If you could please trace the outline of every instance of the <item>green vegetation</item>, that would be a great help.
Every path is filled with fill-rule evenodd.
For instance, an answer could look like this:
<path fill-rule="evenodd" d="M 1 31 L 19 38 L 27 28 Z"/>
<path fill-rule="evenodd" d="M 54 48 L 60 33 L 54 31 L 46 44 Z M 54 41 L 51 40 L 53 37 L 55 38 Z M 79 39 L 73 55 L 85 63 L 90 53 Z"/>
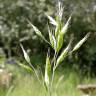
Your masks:
<path fill-rule="evenodd" d="M 78 84 L 87 84 L 91 83 L 91 84 L 96 82 L 96 64 L 95 66 L 96 60 L 96 23 L 96 5 L 94 0 L 61 0 L 62 3 L 58 3 L 57 0 L 4 0 L 0 0 L 0 57 L 0 96 L 37 96 L 81 96 L 82 92 L 76 88 Z M 23 50 L 23 55 L 21 54 Z M 22 58 L 24 56 L 25 60 Z M 87 43 L 84 42 L 87 40 Z M 90 34 L 90 38 L 88 38 L 89 36 Z"/>
<path fill-rule="evenodd" d="M 69 69 L 68 65 L 70 64 L 65 63 L 63 65 L 62 63 L 63 67 L 62 69 L 62 65 L 61 67 L 57 69 L 56 74 L 54 80 L 54 90 L 53 94 L 54 94 L 53 96 L 70 96 L 71 93 L 71 96 L 81 96 L 82 92 L 81 92 L 77 89 L 77 85 L 80 84 L 87 84 L 92 83 L 94 84 L 96 80 L 96 78 L 91 78 L 90 75 L 82 76 L 82 75 L 77 68 L 76 70 L 74 66 L 73 69 L 71 66 Z M 0 89 L 0 96 L 6 96 L 7 92 L 10 94 L 7 96 L 27 96 L 25 95 L 32 96 L 45 96 L 45 94 L 46 90 L 43 88 L 42 87 L 38 81 L 35 75 L 31 73 L 31 74 L 22 67 L 14 66 L 14 64 L 12 68 L 12 65 L 9 65 L 7 66 L 8 70 L 12 70 L 11 71 L 15 76 L 14 80 L 13 81 L 13 82 L 9 88 L 10 89 L 4 90 Z M 38 60 L 39 64 L 43 63 L 45 63 L 41 61 L 40 58 L 45 58 L 41 56 L 43 55 L 38 54 L 40 55 L 37 55 L 39 56 L 35 55 L 31 57 L 33 58 L 31 59 L 36 58 L 36 62 L 34 61 L 35 65 L 36 64 Z M 39 74 L 40 78 L 42 76 L 41 73 Z M 12 88 L 11 92 L 8 91 Z M 37 60 L 36 56 L 38 57 L 38 58 Z M 57 95 L 56 94 L 55 92 L 57 92 Z M 39 70 L 36 71 L 39 72 Z M 57 82 L 58 80 L 58 84 Z"/>
<path fill-rule="evenodd" d="M 51 52 L 52 53 L 48 48 L 48 52 L 46 58 L 46 62 L 44 75 L 44 77 L 42 73 L 42 78 L 43 76 L 42 80 L 44 81 L 42 85 L 40 80 L 38 73 L 37 74 L 36 69 L 32 63 L 31 65 L 31 61 L 30 58 L 25 50 L 22 45 L 21 43 L 20 46 L 21 46 L 24 56 L 24 57 L 27 62 L 32 69 L 32 70 L 36 76 L 38 80 L 42 87 L 44 87 L 46 90 L 45 96 L 52 96 L 54 91 L 55 91 L 55 94 L 57 94 L 56 90 L 54 90 L 54 85 L 53 87 L 54 81 L 56 70 L 57 68 L 60 64 L 67 56 L 72 54 L 74 52 L 78 50 L 87 39 L 89 37 L 90 33 L 89 33 L 81 40 L 72 48 L 71 47 L 73 41 L 73 37 L 69 38 L 70 39 L 69 43 L 66 48 L 63 49 L 62 52 L 60 52 L 62 48 L 64 40 L 65 40 L 64 38 L 67 32 L 69 25 L 70 19 L 71 21 L 71 15 L 68 20 L 65 24 L 62 23 L 63 11 L 63 5 L 62 7 L 61 2 L 58 2 L 58 8 L 57 13 L 55 17 L 55 19 L 48 15 L 47 16 L 49 20 L 49 21 L 54 27 L 50 29 L 49 24 L 48 27 L 49 41 L 43 36 L 40 30 L 36 27 L 28 20 L 27 20 L 34 30 L 37 36 L 38 36 L 51 46 L 54 51 L 53 56 L 54 57 L 50 57 Z M 28 70 L 30 69 L 26 67 L 28 66 L 22 65 L 22 67 L 27 69 Z M 58 82 L 57 83 L 58 85 Z"/>
<path fill-rule="evenodd" d="M 18 83 L 14 89 L 9 96 L 18 96 L 18 95 L 22 96 L 26 96 L 26 95 L 30 96 L 34 95 L 35 96 L 45 96 L 45 94 L 46 90 L 41 87 L 43 86 L 40 86 L 38 82 L 35 82 L 37 81 L 35 77 L 35 81 L 34 78 L 32 77 L 24 76 L 26 77 L 20 77 Z M 52 96 L 67 96 L 65 95 L 70 96 L 71 93 L 71 96 L 81 96 L 78 94 L 80 94 L 78 90 L 75 88 L 78 86 L 76 86 L 78 83 L 77 84 L 78 80 L 76 78 L 78 77 L 76 76 L 72 73 L 67 77 L 69 78 L 63 78 L 63 79 L 60 83 L 57 89 L 55 89 L 56 91 L 56 94 L 55 91 L 51 93 L 54 95 Z M 22 78 L 22 82 L 21 80 Z"/>
<path fill-rule="evenodd" d="M 54 89 L 56 90 L 56 94 L 54 90 L 53 94 L 55 94 L 52 96 L 70 96 L 71 93 L 71 96 L 81 96 L 82 92 L 81 92 L 77 89 L 77 85 L 82 83 L 83 85 L 83 83 L 86 84 L 90 83 L 90 82 L 94 84 L 96 80 L 96 78 L 93 79 L 89 77 L 90 78 L 86 77 L 82 78 L 82 76 L 81 76 L 72 69 L 69 70 L 65 68 L 64 71 L 65 72 L 60 72 L 60 70 L 58 70 L 57 74 L 59 74 L 55 76 L 55 84 L 54 82 L 55 87 Z M 29 73 L 25 75 L 21 73 L 18 74 L 20 74 L 16 80 L 15 79 L 15 84 L 12 86 L 14 86 L 11 92 L 8 96 L 28 96 L 26 95 L 31 96 L 45 96 L 45 94 L 46 90 L 43 88 L 42 87 L 37 80 L 36 77 L 35 77 L 32 75 L 28 75 Z M 57 82 L 56 84 L 57 80 L 61 77 L 61 78 L 63 77 L 63 79 L 62 79 L 61 80 L 59 84 L 59 86 L 57 86 Z M 0 91 L 0 96 L 6 96 L 4 95 L 8 92 L 7 90 L 5 94 L 5 91 L 2 91 L 2 94 Z M 10 91 L 10 88 L 9 89 Z"/>
<path fill-rule="evenodd" d="M 47 38 L 48 35 L 47 30 L 47 19 L 45 15 L 45 12 L 53 17 L 56 15 L 53 13 L 56 13 L 54 9 L 58 8 L 57 7 L 57 0 L 16 0 L 0 0 L 0 42 L 0 46 L 3 50 L 6 56 L 6 57 L 15 56 L 19 57 L 21 53 L 19 45 L 20 41 L 23 43 L 25 49 L 31 50 L 31 53 L 36 52 L 41 52 L 43 48 L 45 53 L 48 46 L 44 44 L 45 43 L 41 40 L 38 40 L 37 36 L 34 34 L 33 30 L 25 18 L 27 18 L 42 31 L 42 34 Z M 68 33 L 65 37 L 65 44 L 68 44 L 68 38 L 71 33 L 74 33 L 74 43 L 80 40 L 83 36 L 89 32 L 91 32 L 91 36 L 87 43 L 83 45 L 75 56 L 73 54 L 73 57 L 68 60 L 67 61 L 67 62 L 71 62 L 71 64 L 78 63 L 78 67 L 83 70 L 83 68 L 87 67 L 85 72 L 86 74 L 89 70 L 90 69 L 93 75 L 94 72 L 95 74 L 96 67 L 94 67 L 95 65 L 96 59 L 95 61 L 96 55 L 96 43 L 95 45 L 96 39 L 95 40 L 96 30 L 96 7 L 95 0 L 61 0 L 62 3 L 64 7 L 64 11 L 63 20 L 66 21 L 71 13 L 73 12 L 73 16 L 71 22 L 72 22 L 69 28 Z M 37 46 L 38 44 L 38 48 Z M 34 50 L 35 48 L 35 52 Z"/>

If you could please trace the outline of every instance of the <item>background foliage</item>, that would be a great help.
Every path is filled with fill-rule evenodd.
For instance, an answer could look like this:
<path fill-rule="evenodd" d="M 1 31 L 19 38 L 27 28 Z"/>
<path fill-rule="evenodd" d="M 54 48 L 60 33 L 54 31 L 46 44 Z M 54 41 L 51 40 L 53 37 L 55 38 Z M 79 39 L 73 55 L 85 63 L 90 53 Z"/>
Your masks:
<path fill-rule="evenodd" d="M 6 55 L 6 57 L 15 56 L 20 56 L 21 51 L 20 50 L 19 43 L 22 42 L 26 50 L 27 49 L 32 52 L 30 53 L 39 53 L 39 54 L 43 52 L 44 54 L 46 51 L 46 47 L 47 47 L 42 40 L 36 40 L 38 39 L 36 35 L 34 34 L 33 30 L 26 20 L 27 18 L 35 25 L 41 30 L 46 37 L 46 39 L 48 35 L 46 31 L 47 31 L 47 27 L 46 27 L 48 22 L 46 22 L 47 18 L 46 19 L 45 13 L 46 13 L 54 17 L 56 11 L 54 10 L 57 8 L 56 5 L 58 0 L 0 0 L 0 47 L 2 48 Z M 94 0 L 61 0 L 64 6 L 64 17 L 63 15 L 64 21 L 66 21 L 71 13 L 73 13 L 72 19 L 69 30 L 68 34 L 66 37 L 64 47 L 67 42 L 69 35 L 73 33 L 74 35 L 74 42 L 73 44 L 80 40 L 86 33 L 91 32 L 91 34 L 90 38 L 80 49 L 76 55 L 74 52 L 74 59 L 72 56 L 68 57 L 65 61 L 68 63 L 71 63 L 71 65 L 65 65 L 68 66 L 70 69 L 70 66 L 73 66 L 75 70 L 78 70 L 78 68 L 82 69 L 84 73 L 93 72 L 95 73 L 96 67 L 95 62 L 96 64 L 96 1 Z M 30 49 L 30 50 L 28 49 L 29 47 Z"/>

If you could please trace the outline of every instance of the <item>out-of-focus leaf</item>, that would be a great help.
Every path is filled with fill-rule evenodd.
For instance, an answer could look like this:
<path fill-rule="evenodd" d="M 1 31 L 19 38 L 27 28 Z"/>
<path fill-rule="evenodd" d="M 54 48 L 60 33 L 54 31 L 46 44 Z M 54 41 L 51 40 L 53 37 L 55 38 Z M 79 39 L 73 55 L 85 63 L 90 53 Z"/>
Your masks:
<path fill-rule="evenodd" d="M 39 82 L 40 82 L 39 76 L 38 75 L 34 67 L 31 63 L 30 59 L 27 53 L 24 49 L 21 43 L 20 45 L 23 51 L 24 57 L 25 59 L 33 70 Z M 24 67 L 23 65 L 22 67 Z"/>
<path fill-rule="evenodd" d="M 58 26 L 56 26 L 55 33 L 56 40 L 58 37 L 59 32 L 60 34 L 61 27 L 62 23 L 61 25 L 60 17 L 56 16 L 56 21 L 58 24 Z"/>
<path fill-rule="evenodd" d="M 63 61 L 68 54 L 71 46 L 71 42 L 73 41 L 70 41 L 67 47 L 66 47 L 58 58 L 57 60 L 56 67 Z"/>
<path fill-rule="evenodd" d="M 19 62 L 18 63 L 19 67 L 20 66 L 29 72 L 32 72 L 32 68 L 29 67 L 31 66 L 28 66 Z"/>
<path fill-rule="evenodd" d="M 56 49 L 56 40 L 54 36 L 51 32 L 48 26 L 48 29 L 49 37 L 52 48 Z"/>
<path fill-rule="evenodd" d="M 54 20 L 51 16 L 47 15 L 46 15 L 50 21 L 50 23 L 56 26 L 58 26 L 58 25 L 55 19 Z"/>
<path fill-rule="evenodd" d="M 56 40 L 58 37 L 58 35 L 60 31 L 60 26 L 57 26 L 55 30 L 55 34 Z"/>
<path fill-rule="evenodd" d="M 63 39 L 64 35 L 67 31 L 69 25 L 70 19 L 71 21 L 71 16 L 70 16 L 67 22 L 61 30 L 58 35 L 57 42 L 57 51 L 58 53 L 61 48 L 63 44 Z"/>
<path fill-rule="evenodd" d="M 63 9 L 61 2 L 58 2 L 58 15 L 60 19 L 61 22 L 62 19 L 64 7 Z"/>
<path fill-rule="evenodd" d="M 52 37 L 52 38 L 54 42 L 54 50 L 56 50 L 56 40 L 53 34 Z"/>
<path fill-rule="evenodd" d="M 64 35 L 60 34 L 58 36 L 57 42 L 57 46 L 56 50 L 58 53 L 61 48 L 63 44 L 63 36 Z"/>
<path fill-rule="evenodd" d="M 28 20 L 27 20 L 34 30 L 36 34 L 40 37 L 47 43 L 50 45 L 50 44 L 45 38 L 42 34 L 40 30 L 35 26 Z"/>
<path fill-rule="evenodd" d="M 27 20 L 34 30 L 35 32 L 39 37 L 44 38 L 44 37 L 39 29 L 35 26 L 28 20 Z"/>
<path fill-rule="evenodd" d="M 71 15 L 68 20 L 62 29 L 61 32 L 63 35 L 67 32 L 68 27 L 71 19 Z"/>
<path fill-rule="evenodd" d="M 79 49 L 82 45 L 87 39 L 90 35 L 90 33 L 87 33 L 85 37 L 76 44 L 72 51 L 73 52 Z"/>
<path fill-rule="evenodd" d="M 21 43 L 20 45 L 21 46 L 24 56 L 25 60 L 30 64 L 31 64 L 30 59 L 27 53 L 23 47 Z"/>
<path fill-rule="evenodd" d="M 49 56 L 47 55 L 46 61 L 45 74 L 45 78 L 44 79 L 46 87 L 49 88 L 50 81 L 51 73 L 51 65 Z"/>
<path fill-rule="evenodd" d="M 57 89 L 59 85 L 64 78 L 64 75 L 62 75 L 58 80 L 56 85 L 56 89 Z"/>

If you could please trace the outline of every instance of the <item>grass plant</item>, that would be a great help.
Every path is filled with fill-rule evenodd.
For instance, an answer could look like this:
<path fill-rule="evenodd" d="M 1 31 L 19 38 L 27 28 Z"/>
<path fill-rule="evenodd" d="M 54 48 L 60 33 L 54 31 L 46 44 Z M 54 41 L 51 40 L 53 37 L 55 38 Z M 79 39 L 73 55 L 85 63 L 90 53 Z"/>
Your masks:
<path fill-rule="evenodd" d="M 21 44 L 21 48 L 22 48 L 24 55 L 25 59 L 28 63 L 30 67 L 31 67 L 39 82 L 46 90 L 46 95 L 53 96 L 54 91 L 55 91 L 55 95 L 57 96 L 57 91 L 54 90 L 54 81 L 55 73 L 57 72 L 55 72 L 57 68 L 64 59 L 71 54 L 79 49 L 84 42 L 86 41 L 90 34 L 89 32 L 83 39 L 81 39 L 72 49 L 72 45 L 73 39 L 70 35 L 69 37 L 70 41 L 69 39 L 69 44 L 64 48 L 62 48 L 64 42 L 64 38 L 68 30 L 68 28 L 70 24 L 72 16 L 73 15 L 70 15 L 67 21 L 65 22 L 67 23 L 63 23 L 62 19 L 63 15 L 63 7 L 61 3 L 59 1 L 58 4 L 58 10 L 55 18 L 52 17 L 47 14 L 46 15 L 49 20 L 50 24 L 51 22 L 52 27 L 50 28 L 49 24 L 48 27 L 49 40 L 46 39 L 43 35 L 41 31 L 28 20 L 27 20 L 34 30 L 36 34 L 37 35 L 42 39 L 48 44 L 51 46 L 54 51 L 53 57 L 50 57 L 50 49 L 48 49 L 48 52 L 46 57 L 45 74 L 42 76 L 43 82 L 44 80 L 43 85 L 41 82 L 35 68 L 34 67 L 31 63 L 31 61 L 27 53 Z M 69 90 L 63 89 L 67 91 Z M 69 87 L 72 88 L 72 86 Z M 69 86 L 68 84 L 67 86 Z"/>

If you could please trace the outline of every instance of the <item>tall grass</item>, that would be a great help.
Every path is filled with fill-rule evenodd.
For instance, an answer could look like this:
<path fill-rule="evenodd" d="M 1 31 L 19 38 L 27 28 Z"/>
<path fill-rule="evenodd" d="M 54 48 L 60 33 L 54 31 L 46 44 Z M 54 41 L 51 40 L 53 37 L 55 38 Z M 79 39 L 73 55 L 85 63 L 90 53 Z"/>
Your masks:
<path fill-rule="evenodd" d="M 90 83 L 90 82 L 94 84 L 96 82 L 96 78 L 91 79 L 93 78 L 86 76 L 84 76 L 84 77 L 80 75 L 78 71 L 76 71 L 72 68 L 67 68 L 65 65 L 64 68 L 61 73 L 60 69 L 61 71 L 61 69 L 58 68 L 55 74 L 56 74 L 54 79 L 53 90 L 52 95 L 55 96 L 82 96 L 82 93 L 78 90 L 77 89 L 77 85 L 80 84 L 84 84 L 82 83 L 86 84 Z M 44 95 L 48 96 L 46 94 L 46 92 L 45 88 L 41 86 L 37 79 L 34 75 L 35 74 L 30 74 L 23 69 L 22 67 L 20 68 L 19 68 L 15 66 L 14 65 L 14 70 L 12 71 L 16 72 L 17 75 L 13 84 L 8 90 L 1 90 L 0 88 L 0 96 L 6 96 L 7 92 L 8 93 L 10 94 L 8 95 L 7 96 L 46 96 Z M 10 90 L 13 85 L 13 88 L 10 93 Z M 43 61 L 38 62 L 40 63 Z M 35 57 L 36 56 L 32 57 L 35 58 Z M 12 68 L 12 65 L 11 66 Z M 41 75 L 40 76 L 41 78 Z"/>
<path fill-rule="evenodd" d="M 58 4 L 58 8 L 57 13 L 54 19 L 53 17 L 52 17 L 47 14 L 46 15 L 49 20 L 49 21 L 53 27 L 50 28 L 49 24 L 48 27 L 49 41 L 44 37 L 41 31 L 28 20 L 27 20 L 30 24 L 34 30 L 36 34 L 37 35 L 42 39 L 48 44 L 51 46 L 54 51 L 54 53 L 52 57 L 50 57 L 51 52 L 49 48 L 47 54 L 46 58 L 46 62 L 44 76 L 42 73 L 42 81 L 38 74 L 36 69 L 31 62 L 29 55 L 27 53 L 23 47 L 22 44 L 20 45 L 22 49 L 24 56 L 25 59 L 29 65 L 29 66 L 23 64 L 19 62 L 19 65 L 26 69 L 30 71 L 33 71 L 36 77 L 39 82 L 39 85 L 34 78 L 29 76 L 23 77 L 21 77 L 16 85 L 16 87 L 13 91 L 10 88 L 8 92 L 7 91 L 7 95 L 9 94 L 10 90 L 11 90 L 12 94 L 11 92 L 10 96 L 29 96 L 35 95 L 33 96 L 63 96 L 65 95 L 70 96 L 71 93 L 71 96 L 75 96 L 76 94 L 75 90 L 77 81 L 78 81 L 75 77 L 76 74 L 72 73 L 67 77 L 67 79 L 64 78 L 64 80 L 63 80 L 63 76 L 59 77 L 61 78 L 55 79 L 55 74 L 57 77 L 56 73 L 57 67 L 63 62 L 65 58 L 74 52 L 78 50 L 85 41 L 86 41 L 90 34 L 89 33 L 82 39 L 73 47 L 72 48 L 73 37 L 71 36 L 69 36 L 69 44 L 67 44 L 65 48 L 63 48 L 64 38 L 68 30 L 72 16 L 71 14 L 66 22 L 67 23 L 63 23 L 62 19 L 63 15 L 63 7 L 61 3 L 59 1 Z M 79 94 L 77 95 L 79 96 Z"/>
<path fill-rule="evenodd" d="M 64 77 L 60 82 L 58 87 L 56 89 L 56 85 L 53 89 L 52 95 L 55 96 L 81 96 L 82 93 L 77 90 L 77 86 L 80 82 L 81 84 L 80 77 L 81 76 L 77 75 L 79 74 L 71 70 L 69 72 L 64 74 L 64 73 L 60 72 L 56 72 L 57 75 L 55 75 L 54 84 L 55 86 L 57 83 L 58 78 L 62 77 L 60 76 L 65 76 Z M 16 82 L 16 84 L 14 88 L 14 90 L 12 90 L 9 96 L 44 96 L 46 95 L 46 91 L 39 83 L 38 81 L 37 83 L 36 77 L 28 75 L 29 74 L 23 75 L 21 74 L 16 80 L 15 84 Z M 85 77 L 86 78 L 82 78 L 82 83 L 86 83 L 90 82 L 95 83 L 96 79 L 88 79 Z M 1 96 L 6 96 L 4 95 L 0 95 Z M 62 75 L 60 74 L 62 73 Z M 2 94 L 1 92 L 0 94 Z"/>
<path fill-rule="evenodd" d="M 59 1 L 58 4 L 58 9 L 57 14 L 55 18 L 52 17 L 47 14 L 45 15 L 48 17 L 49 21 L 54 27 L 51 29 L 48 24 L 48 27 L 49 41 L 44 37 L 41 31 L 28 20 L 28 21 L 34 30 L 36 34 L 37 35 L 42 39 L 48 44 L 51 46 L 54 51 L 53 57 L 50 57 L 50 49 L 48 49 L 48 52 L 46 58 L 45 72 L 44 76 L 42 75 L 43 78 L 42 78 L 44 82 L 43 81 L 43 85 L 41 82 L 37 72 L 35 68 L 31 63 L 31 61 L 28 55 L 24 49 L 22 45 L 21 46 L 22 49 L 24 54 L 25 59 L 29 65 L 31 67 L 39 82 L 42 86 L 43 87 L 46 89 L 46 95 L 52 96 L 54 93 L 54 81 L 56 70 L 57 68 L 64 59 L 71 54 L 79 49 L 84 42 L 86 41 L 90 34 L 89 32 L 83 39 L 82 39 L 72 48 L 73 37 L 71 35 L 69 38 L 69 44 L 67 44 L 65 48 L 64 47 L 62 51 L 62 47 L 64 42 L 64 38 L 68 30 L 68 26 L 69 27 L 72 16 L 71 14 L 65 24 L 62 22 L 63 12 L 63 7 L 61 3 Z M 59 94 L 57 92 L 57 91 L 55 91 L 55 95 Z M 28 67 L 25 68 L 29 69 Z M 70 88 L 72 87 L 71 85 Z M 67 89 L 66 91 L 68 91 Z"/>

